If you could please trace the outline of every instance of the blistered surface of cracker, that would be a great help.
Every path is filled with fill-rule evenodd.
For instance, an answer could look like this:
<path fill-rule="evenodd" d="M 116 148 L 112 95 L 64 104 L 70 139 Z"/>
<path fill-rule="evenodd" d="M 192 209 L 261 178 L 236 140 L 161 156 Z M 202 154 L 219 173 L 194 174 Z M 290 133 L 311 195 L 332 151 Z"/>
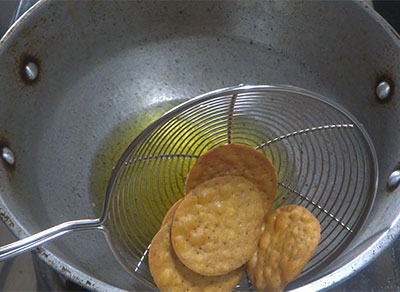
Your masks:
<path fill-rule="evenodd" d="M 247 265 L 248 276 L 256 288 L 261 291 L 280 291 L 294 278 L 299 275 L 312 256 L 318 245 L 320 238 L 320 225 L 317 219 L 306 209 L 302 207 L 294 205 L 288 205 L 276 209 L 265 217 L 265 230 L 261 237 L 257 251 Z"/>
<path fill-rule="evenodd" d="M 274 201 L 277 188 L 277 175 L 274 167 L 267 157 L 262 153 L 247 145 L 237 144 L 233 143 L 217 147 L 200 156 L 198 160 L 191 169 L 186 180 L 186 194 L 198 185 L 214 177 L 229 175 L 242 176 L 256 184 L 259 189 L 265 193 L 265 210 L 268 211 Z"/>
<path fill-rule="evenodd" d="M 211 179 L 199 185 L 184 197 L 176 211 L 172 225 L 171 234 L 171 240 L 176 254 L 183 263 L 192 270 L 204 275 L 220 275 L 231 271 L 243 265 L 250 259 L 254 252 L 261 234 L 261 227 L 265 213 L 262 204 L 264 194 L 250 181 L 242 177 L 224 176 Z"/>
<path fill-rule="evenodd" d="M 172 222 L 173 217 L 177 208 L 182 200 L 181 198 L 180 200 L 179 200 L 173 204 L 167 212 L 161 224 L 161 227 L 168 223 L 168 222 Z"/>
<path fill-rule="evenodd" d="M 149 264 L 151 273 L 158 288 L 162 291 L 212 291 L 231 291 L 239 282 L 242 276 L 243 268 L 240 268 L 224 275 L 218 276 L 205 276 L 194 272 L 181 263 L 175 254 L 170 241 L 170 229 L 173 216 L 167 216 L 165 222 L 165 223 L 153 239 L 149 253 Z"/>

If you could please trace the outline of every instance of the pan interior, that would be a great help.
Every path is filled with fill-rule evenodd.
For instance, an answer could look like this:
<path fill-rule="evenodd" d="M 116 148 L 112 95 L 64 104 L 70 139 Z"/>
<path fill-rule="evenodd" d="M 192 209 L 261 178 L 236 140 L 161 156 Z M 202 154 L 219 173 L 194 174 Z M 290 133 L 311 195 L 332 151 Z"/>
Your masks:
<path fill-rule="evenodd" d="M 153 283 L 147 264 L 147 251 L 152 238 L 158 230 L 164 215 L 174 202 L 184 196 L 184 186 L 186 175 L 198 157 L 209 149 L 227 143 L 245 143 L 263 152 L 272 162 L 277 170 L 279 185 L 274 207 L 289 204 L 298 204 L 307 208 L 320 220 L 322 233 L 319 247 L 303 272 L 292 285 L 293 288 L 302 285 L 316 272 L 324 268 L 346 249 L 365 221 L 371 209 L 376 192 L 377 172 L 377 161 L 374 148 L 365 130 L 353 116 L 340 107 L 308 91 L 288 86 L 244 86 L 235 88 L 211 92 L 177 106 L 148 127 L 135 139 L 122 156 L 114 172 L 109 185 L 110 206 L 107 223 L 110 246 L 123 265 L 134 274 L 147 282 Z M 248 288 L 247 282 L 243 280 L 240 288 Z"/>

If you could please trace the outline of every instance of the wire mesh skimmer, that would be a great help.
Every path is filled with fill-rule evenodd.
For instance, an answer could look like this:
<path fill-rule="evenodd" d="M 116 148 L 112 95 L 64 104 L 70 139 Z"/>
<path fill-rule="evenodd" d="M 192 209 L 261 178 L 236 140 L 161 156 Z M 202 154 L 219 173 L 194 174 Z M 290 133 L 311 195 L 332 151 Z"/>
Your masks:
<path fill-rule="evenodd" d="M 26 251 L 71 231 L 96 228 L 105 231 L 111 248 L 116 256 L 125 267 L 136 276 L 149 284 L 154 285 L 148 267 L 146 258 L 150 242 L 159 228 L 164 215 L 172 204 L 184 195 L 184 184 L 187 173 L 200 155 L 213 147 L 227 143 L 245 143 L 264 153 L 272 162 L 277 170 L 279 185 L 274 207 L 286 204 L 298 204 L 307 208 L 320 220 L 322 233 L 318 249 L 298 279 L 298 283 L 324 267 L 346 249 L 366 219 L 372 206 L 376 192 L 378 175 L 376 152 L 366 132 L 353 116 L 332 102 L 303 89 L 289 86 L 240 86 L 211 92 L 192 99 L 172 109 L 144 130 L 128 147 L 113 170 L 106 194 L 103 211 L 100 218 L 69 221 L 48 229 L 37 234 L 0 248 L 0 260 Z M 244 278 L 238 288 L 250 288 Z"/>

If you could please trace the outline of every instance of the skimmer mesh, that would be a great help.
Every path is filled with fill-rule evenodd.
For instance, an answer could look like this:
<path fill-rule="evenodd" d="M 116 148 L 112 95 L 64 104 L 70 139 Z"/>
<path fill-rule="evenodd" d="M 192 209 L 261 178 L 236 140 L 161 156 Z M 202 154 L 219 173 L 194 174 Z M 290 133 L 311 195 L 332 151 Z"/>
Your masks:
<path fill-rule="evenodd" d="M 140 278 L 152 284 L 147 262 L 147 253 L 150 242 L 159 228 L 164 215 L 172 204 L 184 195 L 184 186 L 186 175 L 198 157 L 209 149 L 227 143 L 245 143 L 263 152 L 272 162 L 277 170 L 279 185 L 274 207 L 286 204 L 297 204 L 307 208 L 320 220 L 322 232 L 320 244 L 315 254 L 302 273 L 301 277 L 306 277 L 316 270 L 324 267 L 344 250 L 356 235 L 367 216 L 372 205 L 376 191 L 377 171 L 376 153 L 366 133 L 354 117 L 338 106 L 310 92 L 297 88 L 285 86 L 243 86 L 211 92 L 193 99 L 173 109 L 151 125 L 134 140 L 121 158 L 113 173 L 108 190 L 110 198 L 107 226 L 111 247 L 124 266 Z"/>

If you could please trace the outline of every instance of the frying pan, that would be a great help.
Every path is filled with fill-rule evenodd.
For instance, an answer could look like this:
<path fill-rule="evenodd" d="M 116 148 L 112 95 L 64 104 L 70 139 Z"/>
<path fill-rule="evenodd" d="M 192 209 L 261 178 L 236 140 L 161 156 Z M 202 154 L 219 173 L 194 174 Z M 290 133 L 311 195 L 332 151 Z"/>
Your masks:
<path fill-rule="evenodd" d="M 21 238 L 68 220 L 97 217 L 112 167 L 126 147 L 150 122 L 175 105 L 197 95 L 216 89 L 239 84 L 289 84 L 313 91 L 346 109 L 361 123 L 374 144 L 379 162 L 379 181 L 374 205 L 362 229 L 337 258 L 311 278 L 306 279 L 295 288 L 309 290 L 326 289 L 348 278 L 378 256 L 398 235 L 400 226 L 398 204 L 397 176 L 392 174 L 399 166 L 398 132 L 400 128 L 398 97 L 399 37 L 385 21 L 363 2 L 351 1 L 329 2 L 273 2 L 267 1 L 165 2 L 40 1 L 19 20 L 0 41 L 0 147 L 10 149 L 15 160 L 11 165 L 3 158 L 0 169 L 0 215 L 14 233 Z M 38 249 L 41 258 L 63 274 L 87 288 L 95 290 L 145 290 L 150 288 L 124 270 L 113 254 L 102 234 L 94 231 L 74 233 Z M 377 84 L 384 84 L 387 94 L 383 100 L 376 97 Z"/>

